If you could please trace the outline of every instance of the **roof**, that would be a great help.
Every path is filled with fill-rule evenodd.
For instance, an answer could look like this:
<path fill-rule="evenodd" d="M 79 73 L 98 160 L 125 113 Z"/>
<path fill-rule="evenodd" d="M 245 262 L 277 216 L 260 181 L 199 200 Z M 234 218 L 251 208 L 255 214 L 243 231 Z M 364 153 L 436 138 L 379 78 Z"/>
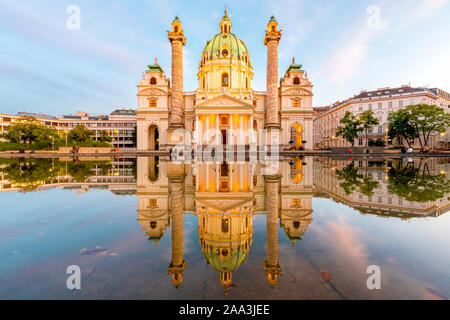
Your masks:
<path fill-rule="evenodd" d="M 164 73 L 164 71 L 161 66 L 157 63 L 149 65 L 148 66 L 149 70 L 152 71 L 158 71 Z"/>
<path fill-rule="evenodd" d="M 52 116 L 40 113 L 34 113 L 22 112 L 18 112 L 17 115 L 19 116 L 32 117 L 41 119 L 56 120 L 58 119 L 54 116 Z"/>
<path fill-rule="evenodd" d="M 214 54 L 219 51 L 220 48 L 225 44 L 231 49 L 230 58 L 233 52 L 239 60 L 245 53 L 249 54 L 247 48 L 243 41 L 238 38 L 235 34 L 231 33 L 217 33 L 211 40 L 206 43 L 203 53 L 206 53 L 208 58 L 210 59 L 214 58 Z"/>
<path fill-rule="evenodd" d="M 365 91 L 353 97 L 351 100 L 355 100 L 360 99 L 377 97 L 390 96 L 394 94 L 399 94 L 412 93 L 428 91 L 430 91 L 424 88 L 417 88 L 406 86 L 401 86 L 403 87 L 393 88 L 381 88 L 376 90 L 370 91 Z"/>
<path fill-rule="evenodd" d="M 132 109 L 117 109 L 110 113 L 110 115 L 136 115 L 136 110 Z"/>
<path fill-rule="evenodd" d="M 286 73 L 287 73 L 292 70 L 296 71 L 300 71 L 302 70 L 301 67 L 302 69 L 302 64 L 296 64 L 292 63 L 288 68 L 286 71 Z"/>

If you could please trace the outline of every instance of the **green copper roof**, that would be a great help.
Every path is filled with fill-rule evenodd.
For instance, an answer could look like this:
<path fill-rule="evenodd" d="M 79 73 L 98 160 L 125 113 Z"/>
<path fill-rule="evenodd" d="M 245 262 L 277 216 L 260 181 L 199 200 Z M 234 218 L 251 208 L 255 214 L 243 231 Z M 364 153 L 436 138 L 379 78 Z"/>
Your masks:
<path fill-rule="evenodd" d="M 159 64 L 155 63 L 156 64 L 148 65 L 149 70 L 154 71 L 159 71 L 163 73 L 164 73 L 164 71 Z"/>
<path fill-rule="evenodd" d="M 175 22 L 182 22 L 180 21 L 178 16 L 176 16 L 172 23 Z"/>
<path fill-rule="evenodd" d="M 225 248 L 231 252 L 231 257 L 227 261 L 223 261 L 216 253 L 214 247 L 208 246 L 204 252 L 204 256 L 207 261 L 216 271 L 221 272 L 232 272 L 236 270 L 246 259 L 247 255 L 244 249 L 240 246 L 236 248 L 230 249 L 232 248 Z"/>
<path fill-rule="evenodd" d="M 287 73 L 292 70 L 298 71 L 302 70 L 301 67 L 302 69 L 302 64 L 291 64 L 286 71 L 286 73 Z"/>
<path fill-rule="evenodd" d="M 269 21 L 269 23 L 275 21 L 276 21 L 275 17 L 272 15 Z"/>
<path fill-rule="evenodd" d="M 220 48 L 225 44 L 232 49 L 229 55 L 230 58 L 233 52 L 238 59 L 242 58 L 244 53 L 248 51 L 243 41 L 240 40 L 235 34 L 229 33 L 219 33 L 214 36 L 210 41 L 208 41 L 202 53 L 206 53 L 208 58 L 211 59 L 213 58 L 215 53 L 217 53 Z"/>

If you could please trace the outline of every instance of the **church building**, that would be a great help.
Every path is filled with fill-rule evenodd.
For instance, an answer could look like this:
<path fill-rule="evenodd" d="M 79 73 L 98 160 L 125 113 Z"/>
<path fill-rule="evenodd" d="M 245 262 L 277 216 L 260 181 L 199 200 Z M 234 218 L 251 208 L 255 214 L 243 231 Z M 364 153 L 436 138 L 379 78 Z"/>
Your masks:
<path fill-rule="evenodd" d="M 207 42 L 200 57 L 197 76 L 198 80 L 198 88 L 192 92 L 183 92 L 183 47 L 186 43 L 182 23 L 177 16 L 172 23 L 172 30 L 168 32 L 172 54 L 171 77 L 167 76 L 157 60 L 142 74 L 142 78 L 137 86 L 138 105 L 137 116 L 137 149 L 142 151 L 151 150 L 167 150 L 180 142 L 175 133 L 185 129 L 189 138 L 185 140 L 198 150 L 210 145 L 219 145 L 248 146 L 253 143 L 259 146 L 264 143 L 260 130 L 265 129 L 279 132 L 278 140 L 281 149 L 293 149 L 297 150 L 313 148 L 313 130 L 312 85 L 301 64 L 296 64 L 294 59 L 280 80 L 278 69 L 278 45 L 283 33 L 273 15 L 268 23 L 264 38 L 264 42 L 267 47 L 267 80 L 266 91 L 253 90 L 254 73 L 250 53 L 245 43 L 232 32 L 232 23 L 225 8 L 225 13 L 219 24 L 219 32 Z"/>

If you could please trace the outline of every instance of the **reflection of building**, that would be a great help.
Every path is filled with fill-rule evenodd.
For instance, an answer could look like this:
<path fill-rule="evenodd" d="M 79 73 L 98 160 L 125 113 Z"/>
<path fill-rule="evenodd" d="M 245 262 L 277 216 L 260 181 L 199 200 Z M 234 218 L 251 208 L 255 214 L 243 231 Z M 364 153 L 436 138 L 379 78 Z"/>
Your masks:
<path fill-rule="evenodd" d="M 175 137 L 175 129 L 184 128 L 194 133 L 193 142 L 198 146 L 230 144 L 235 145 L 251 145 L 250 135 L 246 134 L 246 130 L 270 128 L 281 129 L 280 144 L 287 146 L 291 140 L 295 147 L 312 148 L 312 85 L 301 65 L 293 61 L 286 71 L 280 82 L 278 76 L 278 45 L 281 35 L 277 22 L 273 16 L 267 26 L 264 42 L 267 47 L 267 83 L 266 92 L 253 90 L 253 67 L 247 47 L 232 31 L 232 23 L 225 9 L 225 14 L 220 22 L 220 32 L 207 42 L 201 56 L 198 69 L 198 89 L 193 92 L 183 92 L 183 47 L 186 43 L 183 26 L 178 17 L 172 22 L 172 28 L 168 33 L 172 51 L 171 79 L 167 78 L 165 72 L 156 61 L 142 74 L 142 78 L 138 85 L 138 150 L 146 150 L 163 149 L 180 141 L 180 136 Z"/>
<path fill-rule="evenodd" d="M 399 88 L 382 88 L 372 91 L 364 91 L 346 100 L 336 103 L 328 108 L 315 108 L 321 112 L 314 117 L 314 145 L 318 147 L 348 147 L 352 145 L 341 137 L 336 137 L 336 131 L 340 121 L 348 110 L 357 116 L 364 111 L 372 110 L 379 121 L 379 125 L 373 128 L 369 133 L 369 139 L 375 141 L 378 139 L 385 141 L 389 113 L 397 111 L 409 105 L 420 104 L 427 104 L 441 106 L 448 114 L 450 103 L 450 94 L 438 88 L 431 89 L 427 88 L 415 88 L 407 85 Z M 446 134 L 441 135 L 434 133 L 430 136 L 430 147 L 448 147 L 448 143 L 450 139 L 450 130 L 446 129 Z M 359 138 L 355 139 L 355 146 L 365 146 L 365 134 L 361 133 Z M 407 146 L 406 141 L 395 139 L 394 145 L 402 145 Z M 421 147 L 417 138 L 413 145 L 416 147 Z"/>
<path fill-rule="evenodd" d="M 341 202 L 356 209 L 363 214 L 373 214 L 383 217 L 397 217 L 403 219 L 407 219 L 417 217 L 437 216 L 444 213 L 449 210 L 450 206 L 448 196 L 434 201 L 416 202 L 418 201 L 409 201 L 388 190 L 389 177 L 388 172 L 389 168 L 394 165 L 405 166 L 400 159 L 379 159 L 379 161 L 365 161 L 361 160 L 353 162 L 354 176 L 357 174 L 361 176 L 362 187 L 353 189 L 349 188 L 353 179 L 344 177 L 339 180 L 339 173 L 350 166 L 352 162 L 345 160 L 337 160 L 329 158 L 316 158 L 314 165 L 314 185 L 316 189 L 316 195 L 330 197 L 337 202 Z M 436 158 L 432 159 L 431 158 L 426 160 L 430 174 L 446 174 L 448 169 L 447 163 Z M 421 159 L 415 158 L 412 164 L 417 168 Z M 345 191 L 345 186 L 352 191 L 348 195 Z M 368 191 L 367 186 L 373 186 Z"/>
<path fill-rule="evenodd" d="M 55 174 L 50 177 L 46 177 L 43 175 L 41 179 L 24 183 L 19 181 L 8 180 L 7 173 L 9 164 L 0 165 L 0 192 L 41 190 L 52 188 L 57 188 L 77 190 L 77 192 L 84 192 L 96 189 L 103 189 L 108 190 L 117 195 L 126 195 L 135 194 L 136 190 L 136 179 L 133 172 L 133 168 L 136 158 L 118 158 L 113 160 L 105 156 L 104 158 L 86 159 L 76 162 L 71 158 L 67 158 L 39 159 L 48 162 L 53 170 L 58 170 Z M 73 174 L 71 167 L 78 164 L 82 165 L 87 164 L 89 170 L 84 181 L 78 181 L 70 175 Z M 32 163 L 35 161 L 31 158 L 24 160 Z M 39 165 L 36 163 L 36 171 L 40 171 Z M 90 165 L 94 159 L 97 163 Z M 108 164 L 106 168 L 101 164 Z"/>
<path fill-rule="evenodd" d="M 277 170 L 271 167 L 271 175 L 265 175 L 266 169 L 272 164 L 244 162 L 223 163 L 211 162 L 194 163 L 190 165 L 171 163 L 161 160 L 156 166 L 153 158 L 138 158 L 138 219 L 146 235 L 157 241 L 163 236 L 168 225 L 172 227 L 172 261 L 168 272 L 172 274 L 172 281 L 177 287 L 181 284 L 186 263 L 182 253 L 183 236 L 181 212 L 198 215 L 198 235 L 203 255 L 210 266 L 219 273 L 218 278 L 226 294 L 229 287 L 233 285 L 233 273 L 246 259 L 252 243 L 253 225 L 253 216 L 259 214 L 267 214 L 267 258 L 263 266 L 270 286 L 276 285 L 281 269 L 278 259 L 278 218 L 282 221 L 287 237 L 293 242 L 301 239 L 312 219 L 312 159 L 294 159 L 295 166 L 287 161 L 277 162 Z M 155 178 L 155 166 L 159 169 Z"/>

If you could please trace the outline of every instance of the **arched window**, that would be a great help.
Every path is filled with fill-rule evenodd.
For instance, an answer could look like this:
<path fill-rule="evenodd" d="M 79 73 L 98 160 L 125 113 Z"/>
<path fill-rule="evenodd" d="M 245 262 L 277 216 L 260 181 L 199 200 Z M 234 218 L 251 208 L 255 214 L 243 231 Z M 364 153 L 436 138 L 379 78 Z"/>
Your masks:
<path fill-rule="evenodd" d="M 296 85 L 300 84 L 300 81 L 298 77 L 295 77 L 293 81 L 293 84 Z"/>
<path fill-rule="evenodd" d="M 275 32 L 275 26 L 272 26 L 272 32 Z"/>
<path fill-rule="evenodd" d="M 227 233 L 229 230 L 229 220 L 227 219 L 222 219 L 222 233 Z"/>
<path fill-rule="evenodd" d="M 223 57 L 227 57 L 228 55 L 228 50 L 226 49 L 225 48 L 222 52 Z"/>
<path fill-rule="evenodd" d="M 222 87 L 228 87 L 229 85 L 229 80 L 228 73 L 223 73 L 222 76 Z"/>
<path fill-rule="evenodd" d="M 157 81 L 155 77 L 152 77 L 150 80 L 150 84 L 152 85 L 156 85 Z"/>
<path fill-rule="evenodd" d="M 202 87 L 204 89 L 206 89 L 206 84 L 205 79 L 203 76 L 203 80 Z"/>
<path fill-rule="evenodd" d="M 174 32 L 178 32 L 178 26 L 175 26 L 174 31 Z"/>
<path fill-rule="evenodd" d="M 248 83 L 248 79 L 246 77 L 246 89 L 248 89 L 249 88 Z"/>

